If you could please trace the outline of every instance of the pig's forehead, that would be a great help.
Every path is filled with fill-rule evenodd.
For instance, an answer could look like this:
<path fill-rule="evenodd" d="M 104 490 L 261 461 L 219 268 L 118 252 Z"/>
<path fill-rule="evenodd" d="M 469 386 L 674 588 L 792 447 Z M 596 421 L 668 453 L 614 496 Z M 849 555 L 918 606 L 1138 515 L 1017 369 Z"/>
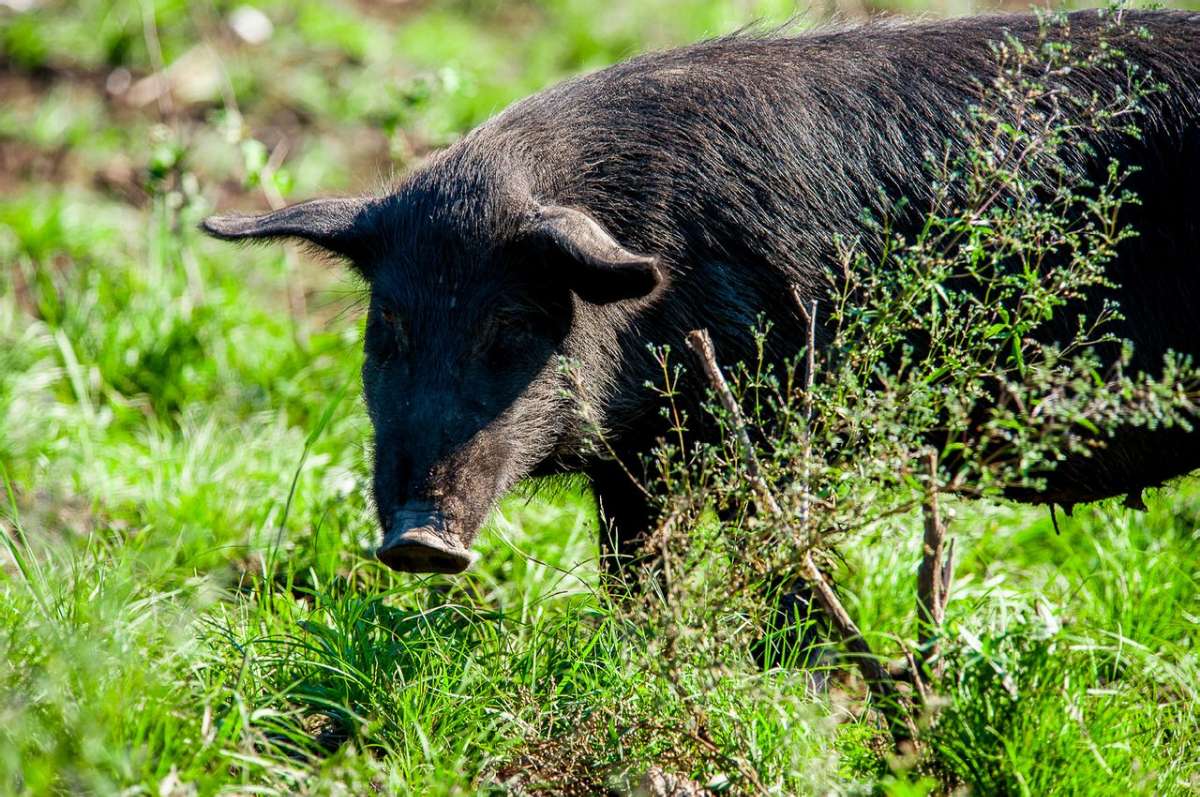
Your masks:
<path fill-rule="evenodd" d="M 368 269 L 373 290 L 399 298 L 449 301 L 467 296 L 484 295 L 502 289 L 507 278 L 506 244 L 516 233 L 518 219 L 485 191 L 474 194 L 455 193 L 451 195 L 435 191 L 414 191 L 405 196 L 394 197 L 391 211 L 375 233 L 376 239 L 370 247 L 376 254 Z"/>
<path fill-rule="evenodd" d="M 499 266 L 485 253 L 474 255 L 462 252 L 454 253 L 436 251 L 424 256 L 415 256 L 409 253 L 383 258 L 375 265 L 369 281 L 374 301 L 413 311 L 423 311 L 428 314 L 446 314 L 458 317 L 482 312 L 499 301 L 508 287 Z"/>

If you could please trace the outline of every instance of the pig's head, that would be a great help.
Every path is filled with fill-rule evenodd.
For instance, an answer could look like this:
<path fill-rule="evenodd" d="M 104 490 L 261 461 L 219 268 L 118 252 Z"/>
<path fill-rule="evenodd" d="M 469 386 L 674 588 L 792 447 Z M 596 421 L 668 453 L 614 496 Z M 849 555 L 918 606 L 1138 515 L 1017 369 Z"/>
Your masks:
<path fill-rule="evenodd" d="M 494 503 L 516 482 L 562 451 L 574 433 L 571 387 L 559 365 L 561 356 L 588 360 L 587 352 L 608 348 L 579 317 L 651 295 L 662 278 L 653 258 L 626 250 L 584 210 L 537 202 L 526 191 L 501 190 L 481 182 L 453 182 L 417 175 L 395 193 L 382 198 L 315 200 L 256 217 L 209 217 L 201 227 L 211 235 L 228 240 L 299 239 L 350 262 L 371 288 L 362 369 L 365 400 L 375 432 L 374 498 L 384 536 L 376 555 L 388 566 L 401 571 L 458 573 L 472 563 L 471 544 Z"/>

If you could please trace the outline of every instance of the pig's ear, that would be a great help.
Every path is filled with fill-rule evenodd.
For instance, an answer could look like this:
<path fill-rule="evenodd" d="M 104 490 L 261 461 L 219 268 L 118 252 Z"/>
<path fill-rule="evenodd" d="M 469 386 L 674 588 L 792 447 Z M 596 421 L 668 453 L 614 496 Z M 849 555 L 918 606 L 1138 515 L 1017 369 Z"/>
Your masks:
<path fill-rule="evenodd" d="M 206 233 L 221 240 L 240 241 L 265 241 L 279 239 L 300 239 L 335 255 L 357 261 L 367 253 L 373 225 L 375 202 L 365 198 L 328 198 L 308 201 L 258 216 L 212 216 L 201 222 L 200 227 Z"/>
<path fill-rule="evenodd" d="M 583 211 L 564 207 L 542 207 L 536 213 L 528 230 L 528 237 L 556 274 L 560 274 L 568 287 L 586 301 L 599 304 L 648 296 L 662 281 L 662 275 L 654 257 L 634 253 L 624 248 L 598 223 Z"/>

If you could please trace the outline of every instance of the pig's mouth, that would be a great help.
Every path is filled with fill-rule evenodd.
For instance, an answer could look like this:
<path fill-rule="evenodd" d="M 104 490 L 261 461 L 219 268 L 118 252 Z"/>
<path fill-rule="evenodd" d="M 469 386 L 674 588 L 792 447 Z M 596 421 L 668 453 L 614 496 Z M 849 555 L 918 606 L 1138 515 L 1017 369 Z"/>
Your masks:
<path fill-rule="evenodd" d="M 388 567 L 399 572 L 457 574 L 467 569 L 477 556 L 463 544 L 457 535 L 447 529 L 444 517 L 438 512 L 425 509 L 405 509 L 396 512 L 392 523 L 376 553 L 377 558 Z"/>

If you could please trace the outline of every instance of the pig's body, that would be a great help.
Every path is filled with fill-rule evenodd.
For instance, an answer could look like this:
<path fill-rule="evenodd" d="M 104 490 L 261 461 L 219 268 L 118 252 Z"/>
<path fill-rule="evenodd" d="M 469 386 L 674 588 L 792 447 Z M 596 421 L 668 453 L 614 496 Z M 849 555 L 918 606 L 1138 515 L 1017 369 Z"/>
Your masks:
<path fill-rule="evenodd" d="M 515 105 L 421 168 L 386 199 L 333 201 L 299 216 L 214 220 L 209 231 L 230 238 L 299 236 L 349 257 L 370 281 L 373 295 L 364 380 L 376 432 L 376 499 L 387 538 L 380 556 L 399 569 L 462 569 L 466 549 L 493 502 L 522 477 L 571 471 L 587 473 L 622 547 L 629 547 L 650 521 L 647 501 L 620 467 L 589 452 L 576 404 L 582 397 L 626 466 L 634 464 L 662 432 L 659 400 L 643 385 L 661 378 L 647 346 L 668 343 L 679 353 L 687 330 L 707 327 L 726 362 L 752 354 L 751 330 L 760 314 L 772 322 L 775 361 L 793 356 L 803 339 L 790 284 L 821 300 L 837 260 L 835 239 L 864 239 L 863 209 L 882 212 L 879 188 L 890 201 L 906 196 L 918 211 L 931 193 L 926 158 L 960 135 L 962 113 L 997 66 L 990 44 L 1010 32 L 1031 41 L 1038 25 L 1029 17 L 986 17 L 943 22 L 871 25 L 789 38 L 730 38 L 637 59 L 550 89 Z M 1141 235 L 1124 243 L 1112 268 L 1126 320 L 1114 331 L 1136 343 L 1135 367 L 1154 369 L 1168 349 L 1200 356 L 1200 14 L 1127 12 L 1124 28 L 1147 27 L 1152 37 L 1120 39 L 1130 60 L 1152 71 L 1170 90 L 1150 99 L 1140 142 L 1114 134 L 1096 141 L 1097 159 L 1078 168 L 1099 171 L 1113 155 L 1140 169 L 1130 186 L 1142 200 L 1125 218 Z M 1033 500 L 1072 503 L 1128 493 L 1200 467 L 1200 436 L 1177 431 L 1122 433 L 1092 459 L 1068 461 Z M 1084 48 L 1108 22 L 1092 11 L 1071 15 L 1070 39 Z M 1079 71 L 1072 79 L 1079 92 L 1106 85 L 1097 72 Z M 526 319 L 485 345 L 480 329 L 507 329 L 506 312 Z M 573 381 L 556 366 L 560 355 L 578 362 Z"/>

